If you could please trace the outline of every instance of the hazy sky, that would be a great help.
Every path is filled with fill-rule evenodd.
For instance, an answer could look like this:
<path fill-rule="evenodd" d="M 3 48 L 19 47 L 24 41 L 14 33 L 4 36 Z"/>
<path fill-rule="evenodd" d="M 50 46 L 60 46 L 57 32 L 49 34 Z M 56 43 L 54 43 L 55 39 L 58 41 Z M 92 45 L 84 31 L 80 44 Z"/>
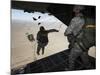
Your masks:
<path fill-rule="evenodd" d="M 50 13 L 44 13 L 44 14 L 40 12 L 36 12 L 32 13 L 24 12 L 24 10 L 22 10 L 12 9 L 12 20 L 16 20 L 25 22 L 29 21 L 28 22 L 35 24 L 42 23 L 40 24 L 48 29 L 52 28 L 61 29 L 61 31 L 64 32 L 67 26 L 59 20 L 54 16 L 52 15 L 47 15 Z M 33 21 L 33 17 L 37 19 L 36 22 L 34 19 Z M 39 20 L 38 17 L 41 16 L 41 17 Z M 63 28 L 61 28 L 61 27 L 62 27 Z"/>
<path fill-rule="evenodd" d="M 32 23 L 33 19 L 32 17 L 35 17 L 36 19 L 40 16 L 42 17 L 36 21 L 42 22 L 45 21 L 46 22 L 47 21 L 51 22 L 56 21 L 56 22 L 60 20 L 58 20 L 53 16 L 49 16 L 48 14 L 50 13 L 45 13 L 45 14 L 38 12 L 31 13 L 25 12 L 22 10 L 12 9 L 12 20 L 18 20 L 31 21 Z"/>

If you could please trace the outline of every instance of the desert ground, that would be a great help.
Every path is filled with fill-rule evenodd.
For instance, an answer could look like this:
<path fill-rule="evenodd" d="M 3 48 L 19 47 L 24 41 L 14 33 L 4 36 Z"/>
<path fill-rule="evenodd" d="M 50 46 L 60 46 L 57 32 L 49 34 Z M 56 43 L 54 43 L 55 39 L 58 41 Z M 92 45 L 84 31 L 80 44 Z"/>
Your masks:
<path fill-rule="evenodd" d="M 42 21 L 40 26 L 39 24 L 38 26 L 38 22 L 33 21 L 29 21 L 14 19 L 12 19 L 11 26 L 11 67 L 12 69 L 15 68 L 25 65 L 32 62 L 43 58 L 54 54 L 62 51 L 66 49 L 68 49 L 68 44 L 69 44 L 66 37 L 64 36 L 64 32 L 67 27 L 67 26 L 57 19 L 54 21 L 49 20 L 47 21 Z M 37 39 L 36 41 L 37 32 L 39 31 L 39 27 L 44 25 L 45 29 L 49 30 L 47 29 L 55 29 L 59 30 L 59 32 L 55 32 L 51 33 L 48 35 L 49 41 L 49 42 L 45 49 L 44 55 L 43 56 L 41 52 L 40 51 L 40 55 L 38 55 L 36 54 L 37 48 Z M 91 56 L 96 57 L 96 51 L 95 47 L 94 47 L 90 48 L 88 55 L 89 54 Z M 35 39 L 35 41 L 31 42 L 28 40 L 26 33 L 31 34 L 33 34 Z"/>

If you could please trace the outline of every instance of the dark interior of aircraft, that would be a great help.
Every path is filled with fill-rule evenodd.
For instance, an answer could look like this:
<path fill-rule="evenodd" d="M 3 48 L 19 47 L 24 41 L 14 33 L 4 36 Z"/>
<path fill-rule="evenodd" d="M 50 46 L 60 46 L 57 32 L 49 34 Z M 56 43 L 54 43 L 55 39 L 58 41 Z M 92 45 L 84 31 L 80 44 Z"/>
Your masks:
<path fill-rule="evenodd" d="M 48 15 L 53 15 L 58 19 L 64 23 L 64 24 L 68 26 L 70 21 L 74 15 L 71 15 L 74 13 L 72 12 L 73 6 L 76 4 L 62 4 L 52 3 L 32 2 L 16 1 L 11 1 L 11 8 L 14 9 L 20 9 L 25 11 L 23 12 L 35 13 L 33 12 L 38 11 L 42 13 L 49 12 L 50 14 Z M 24 69 L 20 69 L 14 70 L 12 68 L 11 73 L 14 74 L 18 74 L 23 73 L 21 74 L 26 73 L 26 74 L 29 73 L 34 73 L 49 72 L 65 71 L 68 71 L 67 67 L 68 65 L 67 61 L 68 62 L 67 58 L 68 59 L 69 52 L 70 50 L 68 49 L 66 50 L 65 50 L 56 54 L 52 55 L 36 61 L 28 64 L 27 65 Z M 85 5 L 86 8 L 84 13 L 85 13 L 86 16 L 91 18 L 96 19 L 96 15 L 95 17 L 96 14 L 95 9 L 96 11 L 95 7 L 96 8 L 95 6 L 91 6 Z M 86 70 L 86 68 L 85 68 L 84 67 L 81 62 L 81 60 L 79 57 L 76 61 L 76 69 L 74 70 L 84 70 L 84 69 Z M 92 64 L 90 69 L 94 69 L 96 68 L 95 61 L 96 59 L 90 56 L 89 57 L 90 63 Z M 95 19 L 93 23 L 95 24 Z"/>
<path fill-rule="evenodd" d="M 69 51 L 71 50 L 65 50 L 63 51 L 50 56 L 44 58 L 31 63 L 27 64 L 27 66 L 23 69 L 12 70 L 12 72 L 11 70 L 12 74 L 22 74 L 37 73 L 52 72 L 68 71 L 69 71 L 68 68 L 68 59 Z M 76 66 L 75 70 L 89 70 L 97 68 L 96 67 L 95 62 L 96 64 L 95 59 L 96 58 L 94 58 L 90 56 L 89 55 L 89 60 L 91 64 L 91 68 L 89 69 L 84 68 L 84 65 L 82 63 L 80 58 L 77 58 L 76 62 L 75 60 L 75 68 Z"/>

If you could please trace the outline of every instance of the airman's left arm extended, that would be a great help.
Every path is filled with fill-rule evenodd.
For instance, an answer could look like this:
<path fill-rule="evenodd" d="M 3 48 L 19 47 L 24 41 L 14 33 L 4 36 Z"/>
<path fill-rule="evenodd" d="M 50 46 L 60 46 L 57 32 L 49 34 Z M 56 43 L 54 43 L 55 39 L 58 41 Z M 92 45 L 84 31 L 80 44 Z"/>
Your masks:
<path fill-rule="evenodd" d="M 46 31 L 49 33 L 52 32 L 59 32 L 59 31 L 55 29 L 51 29 Z"/>

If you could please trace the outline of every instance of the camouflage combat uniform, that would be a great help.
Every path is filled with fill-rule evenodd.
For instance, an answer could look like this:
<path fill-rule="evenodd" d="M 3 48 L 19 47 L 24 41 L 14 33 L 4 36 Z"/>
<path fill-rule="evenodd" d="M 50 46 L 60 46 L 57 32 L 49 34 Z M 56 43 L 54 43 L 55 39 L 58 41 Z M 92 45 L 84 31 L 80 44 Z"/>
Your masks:
<path fill-rule="evenodd" d="M 69 26 L 68 27 L 65 31 L 64 35 L 67 36 L 68 40 L 71 45 L 70 50 L 71 48 L 71 51 L 69 57 L 69 70 L 74 70 L 75 66 L 75 60 L 80 56 L 85 66 L 86 65 L 87 65 L 89 60 L 88 59 L 88 52 L 87 51 L 83 51 L 83 49 L 79 46 L 83 43 L 80 41 L 80 36 L 81 38 L 83 33 L 80 33 L 85 23 L 85 18 L 84 20 L 83 16 L 76 16 L 73 18 L 72 19 Z"/>

